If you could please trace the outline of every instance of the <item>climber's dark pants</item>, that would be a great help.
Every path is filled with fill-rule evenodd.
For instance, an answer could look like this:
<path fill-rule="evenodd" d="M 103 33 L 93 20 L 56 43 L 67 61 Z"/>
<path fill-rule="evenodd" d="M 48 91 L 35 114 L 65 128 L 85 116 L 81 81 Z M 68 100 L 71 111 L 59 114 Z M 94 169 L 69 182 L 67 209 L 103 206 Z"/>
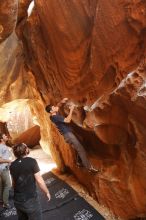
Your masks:
<path fill-rule="evenodd" d="M 71 132 L 68 132 L 63 135 L 65 139 L 65 141 L 71 145 L 78 153 L 78 154 L 81 159 L 83 166 L 87 168 L 88 169 L 90 169 L 91 166 L 90 163 L 87 158 L 86 153 L 83 146 L 82 145 L 78 140 L 75 135 Z"/>

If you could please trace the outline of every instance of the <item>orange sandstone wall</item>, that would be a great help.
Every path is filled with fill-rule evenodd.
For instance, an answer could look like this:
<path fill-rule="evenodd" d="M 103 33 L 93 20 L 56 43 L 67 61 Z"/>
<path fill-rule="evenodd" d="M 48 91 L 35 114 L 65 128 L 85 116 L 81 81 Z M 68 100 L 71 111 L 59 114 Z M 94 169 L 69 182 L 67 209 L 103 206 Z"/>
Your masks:
<path fill-rule="evenodd" d="M 32 113 L 37 117 L 41 133 L 41 141 L 43 149 L 49 152 L 49 148 L 59 167 L 63 169 L 64 165 L 69 166 L 71 170 L 88 189 L 91 195 L 96 198 L 98 202 L 108 207 L 117 215 L 127 219 L 146 216 L 146 119 L 146 59 L 145 55 L 146 49 L 146 2 L 142 0 L 82 0 L 78 1 L 72 0 L 68 1 L 56 0 L 36 0 L 32 14 L 27 18 L 27 8 L 31 1 L 19 1 L 11 1 L 5 0 L 10 8 L 15 8 L 12 15 L 5 5 L 0 10 L 8 19 L 3 19 L 0 15 L 0 24 L 5 25 L 5 30 L 0 26 L 1 38 L 0 51 L 2 59 L 0 61 L 0 84 L 1 104 L 18 98 L 27 98 L 32 109 Z M 72 125 L 76 134 L 85 147 L 89 158 L 96 167 L 102 168 L 102 174 L 93 176 L 83 168 L 77 168 L 75 164 L 75 152 L 65 144 L 63 139 L 50 122 L 43 108 L 48 103 L 55 103 L 63 97 L 68 97 L 79 106 L 74 112 Z M 5 58 L 7 53 L 7 61 Z"/>

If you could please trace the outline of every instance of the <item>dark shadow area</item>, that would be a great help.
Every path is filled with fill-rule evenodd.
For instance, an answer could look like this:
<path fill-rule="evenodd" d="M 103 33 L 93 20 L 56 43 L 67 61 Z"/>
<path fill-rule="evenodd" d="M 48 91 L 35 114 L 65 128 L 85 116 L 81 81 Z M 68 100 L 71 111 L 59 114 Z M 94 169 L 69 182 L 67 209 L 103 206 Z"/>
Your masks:
<path fill-rule="evenodd" d="M 106 159 L 108 158 L 116 160 L 119 158 L 121 151 L 121 146 L 119 145 L 108 145 L 102 142 L 96 135 L 93 131 L 85 130 L 72 123 L 72 125 L 74 133 L 78 138 L 85 148 L 87 153 L 87 154 L 97 156 L 97 158 L 101 157 L 102 159 Z"/>
<path fill-rule="evenodd" d="M 88 155 L 90 155 L 98 158 L 105 159 L 113 160 L 117 160 L 119 159 L 123 148 L 125 149 L 130 157 L 134 159 L 136 157 L 136 153 L 137 151 L 135 147 L 136 141 L 135 137 L 129 134 L 128 134 L 126 142 L 122 145 L 123 144 L 106 144 L 101 141 L 93 131 L 85 130 L 73 123 L 70 125 L 72 125 L 73 131 L 74 133 L 83 145 Z"/>

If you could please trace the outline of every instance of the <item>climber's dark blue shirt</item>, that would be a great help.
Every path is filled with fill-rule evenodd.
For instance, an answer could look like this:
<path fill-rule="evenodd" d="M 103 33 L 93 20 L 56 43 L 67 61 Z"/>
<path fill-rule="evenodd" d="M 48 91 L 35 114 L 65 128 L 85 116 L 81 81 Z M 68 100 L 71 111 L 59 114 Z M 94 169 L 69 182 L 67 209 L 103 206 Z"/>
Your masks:
<path fill-rule="evenodd" d="M 69 132 L 71 132 L 71 128 L 67 125 L 69 124 L 64 122 L 64 117 L 58 114 L 54 115 L 53 114 L 50 118 L 51 120 L 56 126 L 61 134 L 65 134 Z"/>

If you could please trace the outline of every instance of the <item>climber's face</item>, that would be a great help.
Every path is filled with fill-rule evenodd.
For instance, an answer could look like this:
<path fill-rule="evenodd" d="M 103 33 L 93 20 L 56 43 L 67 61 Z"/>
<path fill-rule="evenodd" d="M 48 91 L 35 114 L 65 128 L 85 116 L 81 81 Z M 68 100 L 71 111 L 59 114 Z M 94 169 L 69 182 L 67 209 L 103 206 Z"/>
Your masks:
<path fill-rule="evenodd" d="M 57 113 L 59 111 L 59 107 L 57 106 L 52 106 L 51 113 Z"/>

